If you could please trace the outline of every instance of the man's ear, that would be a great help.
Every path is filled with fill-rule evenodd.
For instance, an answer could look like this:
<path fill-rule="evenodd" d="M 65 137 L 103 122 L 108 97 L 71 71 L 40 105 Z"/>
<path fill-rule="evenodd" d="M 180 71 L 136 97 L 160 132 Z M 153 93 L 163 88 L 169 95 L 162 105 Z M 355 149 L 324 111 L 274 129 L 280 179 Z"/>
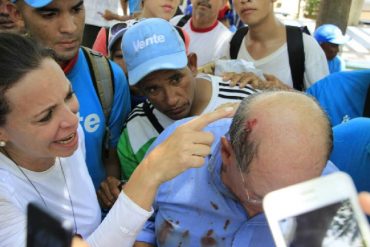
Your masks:
<path fill-rule="evenodd" d="M 221 140 L 221 155 L 222 161 L 224 165 L 224 169 L 229 169 L 227 168 L 235 162 L 235 154 L 230 142 L 224 137 L 222 137 Z"/>
<path fill-rule="evenodd" d="M 194 53 L 190 53 L 187 55 L 188 59 L 188 67 L 191 71 L 194 77 L 195 76 L 197 75 L 197 55 Z"/>

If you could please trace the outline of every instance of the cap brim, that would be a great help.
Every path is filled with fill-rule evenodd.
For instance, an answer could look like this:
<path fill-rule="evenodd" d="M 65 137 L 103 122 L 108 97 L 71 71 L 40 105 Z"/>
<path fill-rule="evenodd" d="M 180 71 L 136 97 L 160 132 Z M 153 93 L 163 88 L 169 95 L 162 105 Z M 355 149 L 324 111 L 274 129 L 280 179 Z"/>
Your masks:
<path fill-rule="evenodd" d="M 340 45 L 342 45 L 348 42 L 351 38 L 347 36 L 342 36 L 344 37 L 341 37 L 330 40 L 330 43 Z"/>
<path fill-rule="evenodd" d="M 129 79 L 129 83 L 131 86 L 135 85 L 142 79 L 149 74 L 155 71 L 162 70 L 171 70 L 182 69 L 187 66 L 188 60 L 185 51 L 181 51 L 174 54 L 166 55 L 158 57 L 151 59 L 140 65 L 136 68 L 132 70 L 129 70 L 128 75 Z"/>
<path fill-rule="evenodd" d="M 33 0 L 25 0 L 25 4 L 26 3 L 30 6 L 34 8 L 41 8 L 51 3 L 54 0 L 35 0 L 37 1 Z"/>

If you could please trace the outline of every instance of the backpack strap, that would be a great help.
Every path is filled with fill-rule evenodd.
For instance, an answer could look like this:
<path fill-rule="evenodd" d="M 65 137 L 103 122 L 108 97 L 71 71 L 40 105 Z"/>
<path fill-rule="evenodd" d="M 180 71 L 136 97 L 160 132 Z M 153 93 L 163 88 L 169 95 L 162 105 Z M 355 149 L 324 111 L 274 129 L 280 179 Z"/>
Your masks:
<path fill-rule="evenodd" d="M 234 34 L 231 40 L 230 41 L 230 49 L 229 51 L 231 60 L 232 59 L 237 59 L 237 56 L 239 51 L 242 44 L 243 39 L 247 33 L 248 31 L 248 27 L 246 26 L 238 29 Z"/>
<path fill-rule="evenodd" d="M 109 141 L 110 137 L 109 122 L 110 114 L 112 109 L 114 94 L 114 82 L 113 72 L 110 64 L 108 59 L 99 53 L 85 47 L 81 47 L 86 59 L 89 67 L 90 73 L 95 90 L 100 102 L 105 118 L 105 124 L 106 122 L 105 130 L 104 143 L 104 147 L 107 151 L 109 148 Z"/>
<path fill-rule="evenodd" d="M 369 119 L 370 115 L 370 84 L 367 91 L 367 94 L 364 107 L 363 117 L 368 117 Z"/>
<path fill-rule="evenodd" d="M 181 27 L 182 27 L 188 22 L 191 17 L 191 15 L 184 15 L 184 16 L 180 18 L 180 19 L 176 25 L 176 26 Z"/>
<path fill-rule="evenodd" d="M 143 109 L 145 113 L 145 114 L 148 118 L 151 123 L 157 131 L 159 133 L 161 133 L 164 129 L 162 125 L 160 124 L 158 120 L 153 113 L 153 111 L 154 110 L 150 109 L 150 105 L 148 101 L 146 100 L 143 104 Z"/>
<path fill-rule="evenodd" d="M 305 62 L 305 57 L 303 41 L 303 36 L 301 27 L 290 26 L 286 26 L 287 40 L 288 53 L 289 59 L 289 63 L 293 82 L 293 86 L 296 90 L 303 91 L 304 89 L 304 85 L 303 78 L 304 80 Z"/>

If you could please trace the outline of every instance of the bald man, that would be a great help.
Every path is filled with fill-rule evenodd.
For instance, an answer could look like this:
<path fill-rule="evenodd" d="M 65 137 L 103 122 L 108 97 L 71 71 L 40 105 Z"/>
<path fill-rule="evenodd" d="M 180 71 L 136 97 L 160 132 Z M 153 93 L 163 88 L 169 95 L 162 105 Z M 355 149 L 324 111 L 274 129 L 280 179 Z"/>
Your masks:
<path fill-rule="evenodd" d="M 158 192 L 155 203 L 156 214 L 152 221 L 148 221 L 138 238 L 135 246 L 215 246 L 275 246 L 262 210 L 262 199 L 268 192 L 338 170 L 327 161 L 332 148 L 332 131 L 327 116 L 314 100 L 300 92 L 273 91 L 249 96 L 240 105 L 233 120 L 224 119 L 211 124 L 205 129 L 213 134 L 216 140 L 209 157 L 202 168 L 189 170 L 161 186 Z M 183 121 L 179 121 L 165 130 L 157 139 L 154 146 L 162 142 Z"/>

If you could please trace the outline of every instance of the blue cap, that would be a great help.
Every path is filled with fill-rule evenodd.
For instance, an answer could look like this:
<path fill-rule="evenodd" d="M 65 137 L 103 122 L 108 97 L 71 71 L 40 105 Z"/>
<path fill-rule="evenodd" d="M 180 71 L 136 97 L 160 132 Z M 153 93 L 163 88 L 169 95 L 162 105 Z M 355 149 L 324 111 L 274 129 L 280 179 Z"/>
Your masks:
<path fill-rule="evenodd" d="M 34 8 L 40 8 L 45 6 L 51 3 L 54 0 L 24 0 L 25 3 Z M 17 0 L 11 0 L 14 4 Z"/>
<path fill-rule="evenodd" d="M 314 35 L 315 39 L 321 44 L 322 43 L 328 42 L 329 43 L 341 45 L 344 44 L 350 40 L 350 38 L 346 36 L 343 35 L 340 29 L 336 26 L 332 24 L 325 24 L 320 26 L 315 30 Z"/>
<path fill-rule="evenodd" d="M 128 72 L 129 84 L 134 85 L 138 83 L 142 78 L 155 71 L 162 70 L 171 70 L 182 69 L 186 67 L 188 62 L 184 43 L 177 31 L 168 21 L 160 18 L 149 18 L 141 21 L 128 29 L 123 37 L 121 47 L 123 52 L 123 56 L 126 62 Z"/>

